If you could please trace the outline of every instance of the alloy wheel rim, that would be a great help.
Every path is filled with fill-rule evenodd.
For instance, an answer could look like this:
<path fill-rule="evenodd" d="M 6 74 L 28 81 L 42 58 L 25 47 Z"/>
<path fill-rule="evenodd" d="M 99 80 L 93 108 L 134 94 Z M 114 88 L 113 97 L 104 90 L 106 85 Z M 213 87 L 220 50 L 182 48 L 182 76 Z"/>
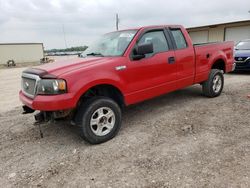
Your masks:
<path fill-rule="evenodd" d="M 90 126 L 93 133 L 97 136 L 104 136 L 110 133 L 112 130 L 115 124 L 115 115 L 112 109 L 108 107 L 103 107 L 99 108 L 92 114 L 90 122 Z"/>
<path fill-rule="evenodd" d="M 222 85 L 222 81 L 221 76 L 217 75 L 213 78 L 213 90 L 216 94 L 217 93 L 221 90 Z"/>

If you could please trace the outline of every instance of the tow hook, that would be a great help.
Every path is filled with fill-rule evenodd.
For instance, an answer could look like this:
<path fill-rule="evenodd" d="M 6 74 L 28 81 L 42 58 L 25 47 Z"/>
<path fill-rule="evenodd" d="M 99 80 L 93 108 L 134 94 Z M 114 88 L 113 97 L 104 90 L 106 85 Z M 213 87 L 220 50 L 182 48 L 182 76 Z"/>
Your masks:
<path fill-rule="evenodd" d="M 54 119 L 50 112 L 48 112 L 40 111 L 40 112 L 34 115 L 34 117 L 37 123 L 40 123 L 47 122 Z"/>
<path fill-rule="evenodd" d="M 51 118 L 51 117 L 50 113 L 41 111 L 41 112 L 38 113 L 34 115 L 35 121 L 36 119 L 35 125 L 38 125 L 39 130 L 41 138 L 45 137 L 43 135 L 43 133 L 41 127 L 41 123 L 46 122 L 48 122 Z"/>
<path fill-rule="evenodd" d="M 34 117 L 36 121 L 36 123 L 40 123 L 45 121 L 45 116 L 43 112 L 40 112 L 36 114 L 35 113 Z"/>

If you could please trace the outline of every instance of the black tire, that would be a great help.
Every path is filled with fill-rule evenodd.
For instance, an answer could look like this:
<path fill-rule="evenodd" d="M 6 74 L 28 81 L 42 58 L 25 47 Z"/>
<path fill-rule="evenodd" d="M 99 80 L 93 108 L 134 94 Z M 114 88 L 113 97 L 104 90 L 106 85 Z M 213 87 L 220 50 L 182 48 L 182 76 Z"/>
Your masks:
<path fill-rule="evenodd" d="M 121 110 L 118 104 L 113 100 L 109 98 L 105 97 L 93 97 L 80 105 L 76 116 L 76 122 L 81 128 L 81 134 L 84 140 L 91 144 L 99 144 L 107 141 L 113 138 L 118 133 L 121 126 Z M 98 127 L 98 123 L 97 125 L 91 125 L 91 119 L 92 121 L 94 115 L 98 114 L 100 112 L 97 112 L 98 108 L 100 111 L 100 109 L 104 110 L 103 113 L 107 109 L 113 112 L 112 120 L 114 120 L 113 124 L 114 124 L 112 129 L 108 129 L 105 127 L 105 122 L 103 121 L 100 126 L 100 127 L 104 126 L 101 130 L 102 134 L 104 131 L 109 132 L 105 135 L 101 135 L 103 136 L 97 135 L 94 131 L 94 126 Z M 106 119 L 106 123 L 109 123 L 109 119 L 107 117 Z"/>
<path fill-rule="evenodd" d="M 216 97 L 220 95 L 223 89 L 224 85 L 224 77 L 222 71 L 217 69 L 212 69 L 209 75 L 209 77 L 207 81 L 205 81 L 202 85 L 203 94 L 208 97 L 213 98 L 211 97 Z M 221 83 L 220 88 L 218 82 L 214 83 L 214 79 L 216 79 L 217 77 L 220 81 L 219 82 Z M 218 89 L 217 86 L 216 88 L 217 85 L 214 84 L 218 84 Z"/>

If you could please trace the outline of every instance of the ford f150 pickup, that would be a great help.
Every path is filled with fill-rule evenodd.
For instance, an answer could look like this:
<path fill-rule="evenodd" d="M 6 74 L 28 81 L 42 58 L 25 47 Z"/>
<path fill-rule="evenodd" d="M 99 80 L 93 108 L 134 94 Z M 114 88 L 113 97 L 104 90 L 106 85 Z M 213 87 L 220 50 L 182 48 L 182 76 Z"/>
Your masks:
<path fill-rule="evenodd" d="M 78 58 L 70 60 L 47 64 L 25 70 L 22 74 L 22 88 L 19 94 L 20 99 L 24 105 L 23 107 L 26 113 L 40 110 L 39 115 L 35 116 L 38 120 L 70 117 L 71 121 L 75 124 L 81 126 L 81 134 L 86 141 L 92 144 L 98 144 L 109 140 L 117 134 L 121 126 L 121 122 L 122 116 L 121 109 L 126 106 L 133 104 L 176 90 L 195 84 L 201 84 L 204 95 L 208 97 L 216 97 L 220 95 L 222 91 L 224 83 L 224 79 L 223 74 L 234 70 L 233 42 L 229 42 L 205 44 L 193 45 L 191 40 L 187 32 L 182 26 L 176 25 L 167 25 L 165 26 L 152 26 L 113 32 L 104 35 L 91 46 Z"/>

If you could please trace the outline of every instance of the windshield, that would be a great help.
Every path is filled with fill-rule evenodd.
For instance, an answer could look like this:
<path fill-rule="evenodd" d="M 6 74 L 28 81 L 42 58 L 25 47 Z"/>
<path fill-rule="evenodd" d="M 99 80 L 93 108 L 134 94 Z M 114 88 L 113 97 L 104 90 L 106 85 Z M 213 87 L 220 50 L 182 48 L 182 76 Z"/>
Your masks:
<path fill-rule="evenodd" d="M 243 42 L 239 42 L 236 46 L 236 49 L 239 50 L 250 50 L 250 41 L 241 41 Z"/>
<path fill-rule="evenodd" d="M 119 31 L 106 34 L 101 37 L 92 45 L 87 48 L 81 55 L 81 57 L 92 56 L 102 56 L 100 57 L 109 56 L 119 56 L 123 55 L 123 54 L 135 35 L 137 31 L 138 30 L 129 30 L 125 31 Z"/>

